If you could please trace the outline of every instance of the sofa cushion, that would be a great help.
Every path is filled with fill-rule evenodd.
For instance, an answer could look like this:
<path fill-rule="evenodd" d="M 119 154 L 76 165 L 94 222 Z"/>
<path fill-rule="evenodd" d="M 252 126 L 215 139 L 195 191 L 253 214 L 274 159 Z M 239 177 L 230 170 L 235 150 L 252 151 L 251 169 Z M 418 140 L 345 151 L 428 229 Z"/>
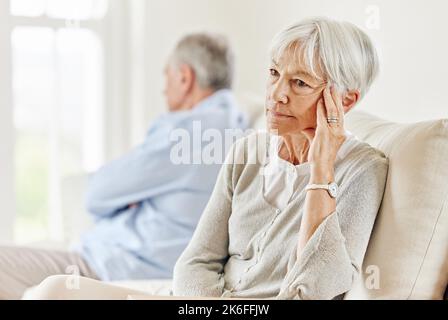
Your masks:
<path fill-rule="evenodd" d="M 133 290 L 136 290 L 147 293 L 148 295 L 165 296 L 172 296 L 172 279 L 152 279 L 150 280 L 130 280 L 114 281 L 108 282 L 111 284 Z"/>
<path fill-rule="evenodd" d="M 365 257 L 361 276 L 357 278 L 353 289 L 345 295 L 345 299 L 442 299 L 448 282 L 448 120 L 440 120 L 409 124 L 400 124 L 383 120 L 364 112 L 354 111 L 346 115 L 346 128 L 362 140 L 384 152 L 389 159 L 389 172 L 383 201 L 371 237 Z"/>

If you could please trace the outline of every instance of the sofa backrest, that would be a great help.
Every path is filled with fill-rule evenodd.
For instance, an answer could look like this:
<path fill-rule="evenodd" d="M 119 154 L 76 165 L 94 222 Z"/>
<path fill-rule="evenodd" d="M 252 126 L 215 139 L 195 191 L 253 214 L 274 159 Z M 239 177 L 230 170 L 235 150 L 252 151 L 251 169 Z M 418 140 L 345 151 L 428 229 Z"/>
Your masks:
<path fill-rule="evenodd" d="M 365 257 L 361 276 L 355 280 L 355 287 L 346 295 L 345 299 L 442 299 L 448 282 L 448 120 L 439 120 L 408 124 L 400 124 L 384 120 L 364 112 L 352 111 L 346 117 L 346 128 L 362 140 L 384 152 L 389 159 L 389 173 L 382 204 L 373 231 Z"/>

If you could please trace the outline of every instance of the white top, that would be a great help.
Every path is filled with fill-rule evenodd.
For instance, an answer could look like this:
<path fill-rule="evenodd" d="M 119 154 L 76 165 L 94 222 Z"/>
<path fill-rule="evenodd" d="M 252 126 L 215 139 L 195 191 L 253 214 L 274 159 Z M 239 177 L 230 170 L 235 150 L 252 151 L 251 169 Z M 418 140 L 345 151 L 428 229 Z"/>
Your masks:
<path fill-rule="evenodd" d="M 315 300 L 340 298 L 355 285 L 354 281 L 359 275 L 376 216 L 382 200 L 387 175 L 388 161 L 384 154 L 364 142 L 357 142 L 353 149 L 335 164 L 335 182 L 341 186 L 341 192 L 337 199 L 337 206 L 317 228 L 297 258 L 297 236 L 300 231 L 306 196 L 305 188 L 299 188 L 297 195 L 284 210 L 272 207 L 263 197 L 263 176 L 260 171 L 266 168 L 270 139 L 267 133 L 257 132 L 237 141 L 230 150 L 218 176 L 214 190 L 188 245 L 177 261 L 173 271 L 173 295 L 178 296 L 190 296 L 270 299 L 294 299 Z"/>
<path fill-rule="evenodd" d="M 278 156 L 279 151 L 283 141 L 280 136 L 272 135 L 270 143 L 269 154 L 269 160 L 264 172 L 264 188 L 263 193 L 266 200 L 273 206 L 282 210 L 288 205 L 302 185 L 308 184 L 308 181 L 303 181 L 306 179 L 310 179 L 307 176 L 309 172 L 309 163 L 307 162 L 298 165 L 294 165 Z M 350 132 L 346 130 L 346 139 L 340 148 L 337 155 L 338 159 L 342 158 L 355 146 L 357 138 Z"/>

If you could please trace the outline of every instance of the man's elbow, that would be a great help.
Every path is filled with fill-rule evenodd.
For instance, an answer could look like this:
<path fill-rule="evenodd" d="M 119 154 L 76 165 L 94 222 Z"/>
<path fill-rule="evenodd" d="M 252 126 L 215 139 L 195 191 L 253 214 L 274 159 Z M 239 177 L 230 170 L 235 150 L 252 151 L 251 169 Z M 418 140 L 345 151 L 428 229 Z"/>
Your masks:
<path fill-rule="evenodd" d="M 103 193 L 96 189 L 91 187 L 90 186 L 87 190 L 85 197 L 85 206 L 87 211 L 94 216 L 106 216 L 112 214 L 114 211 L 109 208 L 105 205 L 105 201 Z"/>

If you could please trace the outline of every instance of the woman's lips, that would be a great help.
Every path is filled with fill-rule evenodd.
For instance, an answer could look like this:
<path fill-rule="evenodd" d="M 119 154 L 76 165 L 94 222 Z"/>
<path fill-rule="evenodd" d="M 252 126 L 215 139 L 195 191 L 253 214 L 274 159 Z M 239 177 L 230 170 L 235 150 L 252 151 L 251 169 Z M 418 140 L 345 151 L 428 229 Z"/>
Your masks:
<path fill-rule="evenodd" d="M 276 118 L 282 119 L 293 118 L 293 116 L 288 115 L 277 112 L 270 110 L 269 112 L 271 116 L 271 117 Z"/>

